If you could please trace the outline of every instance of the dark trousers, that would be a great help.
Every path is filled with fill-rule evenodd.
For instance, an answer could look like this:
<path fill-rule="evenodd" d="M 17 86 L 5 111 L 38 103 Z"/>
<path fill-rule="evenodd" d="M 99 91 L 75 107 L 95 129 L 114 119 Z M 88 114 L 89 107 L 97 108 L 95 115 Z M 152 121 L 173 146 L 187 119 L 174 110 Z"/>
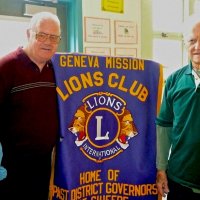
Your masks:
<path fill-rule="evenodd" d="M 196 193 L 193 192 L 192 189 L 189 188 L 181 185 L 169 179 L 168 180 L 168 184 L 170 192 L 168 193 L 167 200 L 200 200 L 200 194 Z"/>
<path fill-rule="evenodd" d="M 8 170 L 8 174 L 7 178 L 1 181 L 0 182 L 0 200 L 48 200 L 49 186 L 51 167 L 51 154 L 49 155 L 41 156 L 41 158 L 36 158 L 34 157 L 26 158 L 24 162 L 24 160 L 19 160 L 13 171 L 12 171 L 7 168 Z"/>

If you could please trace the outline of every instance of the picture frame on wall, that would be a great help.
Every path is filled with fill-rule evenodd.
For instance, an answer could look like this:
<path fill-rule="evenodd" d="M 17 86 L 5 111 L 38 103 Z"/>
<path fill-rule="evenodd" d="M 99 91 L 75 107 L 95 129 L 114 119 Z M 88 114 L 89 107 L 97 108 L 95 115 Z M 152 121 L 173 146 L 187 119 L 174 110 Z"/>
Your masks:
<path fill-rule="evenodd" d="M 107 47 L 85 47 L 85 53 L 88 54 L 96 55 L 109 56 L 111 55 L 111 48 Z"/>
<path fill-rule="evenodd" d="M 110 43 L 111 39 L 110 32 L 110 19 L 103 18 L 85 17 L 84 20 L 84 41 L 90 43 Z"/>
<path fill-rule="evenodd" d="M 135 57 L 136 59 L 137 55 L 137 48 L 115 48 L 115 56 L 129 56 L 127 57 L 131 56 L 129 57 Z"/>
<path fill-rule="evenodd" d="M 138 42 L 138 33 L 137 26 L 136 22 L 132 21 L 122 21 L 116 20 L 114 21 L 115 33 L 115 43 L 118 44 L 137 44 Z"/>

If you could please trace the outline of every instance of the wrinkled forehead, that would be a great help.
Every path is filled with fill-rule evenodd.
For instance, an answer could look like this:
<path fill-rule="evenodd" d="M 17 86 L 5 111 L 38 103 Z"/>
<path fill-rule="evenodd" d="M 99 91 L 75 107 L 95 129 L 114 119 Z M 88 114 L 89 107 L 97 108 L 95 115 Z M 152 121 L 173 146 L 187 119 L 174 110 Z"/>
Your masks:
<path fill-rule="evenodd" d="M 200 22 L 196 23 L 193 27 L 191 31 L 191 34 L 198 35 L 200 34 Z"/>
<path fill-rule="evenodd" d="M 198 14 L 199 15 L 193 15 L 188 18 L 188 20 L 187 18 L 183 24 L 183 28 L 182 29 L 184 30 L 182 30 L 184 38 L 185 39 L 192 36 L 197 35 L 199 34 L 200 30 L 200 15 Z"/>
<path fill-rule="evenodd" d="M 37 22 L 36 25 L 37 28 L 43 26 L 52 26 L 59 27 L 59 24 L 57 23 L 58 22 L 50 18 L 46 18 L 48 19 L 43 19 Z"/>
<path fill-rule="evenodd" d="M 196 38 L 194 39 L 200 38 L 200 23 L 195 24 L 192 28 L 192 29 L 188 30 L 188 32 L 186 32 L 184 36 L 185 40 L 189 41 L 191 39 Z"/>
<path fill-rule="evenodd" d="M 32 29 L 38 32 L 47 32 L 45 31 L 49 32 L 49 31 L 51 32 L 59 35 L 61 31 L 60 29 L 60 25 L 55 21 L 51 19 L 43 19 L 41 20 L 36 23 L 35 24 Z"/>

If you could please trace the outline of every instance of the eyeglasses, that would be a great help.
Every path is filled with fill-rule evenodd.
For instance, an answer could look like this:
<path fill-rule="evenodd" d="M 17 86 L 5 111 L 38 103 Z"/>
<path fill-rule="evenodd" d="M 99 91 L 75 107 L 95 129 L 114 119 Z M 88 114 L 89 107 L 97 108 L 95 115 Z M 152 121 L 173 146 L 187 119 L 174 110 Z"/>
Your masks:
<path fill-rule="evenodd" d="M 38 33 L 34 32 L 35 34 L 36 41 L 37 40 L 40 42 L 44 42 L 48 39 L 51 41 L 49 42 L 56 44 L 60 42 L 61 38 L 61 37 L 56 35 L 48 34 L 41 32 Z"/>

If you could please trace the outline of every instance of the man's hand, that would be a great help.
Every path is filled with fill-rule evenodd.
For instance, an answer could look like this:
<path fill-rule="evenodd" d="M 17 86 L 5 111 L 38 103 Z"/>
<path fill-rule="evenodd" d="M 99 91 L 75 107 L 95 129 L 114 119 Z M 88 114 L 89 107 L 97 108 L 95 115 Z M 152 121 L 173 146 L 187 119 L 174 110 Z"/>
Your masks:
<path fill-rule="evenodd" d="M 166 172 L 163 170 L 158 170 L 157 172 L 157 176 L 156 183 L 158 191 L 158 194 L 162 195 L 164 198 L 169 191 L 168 184 L 168 182 Z"/>

